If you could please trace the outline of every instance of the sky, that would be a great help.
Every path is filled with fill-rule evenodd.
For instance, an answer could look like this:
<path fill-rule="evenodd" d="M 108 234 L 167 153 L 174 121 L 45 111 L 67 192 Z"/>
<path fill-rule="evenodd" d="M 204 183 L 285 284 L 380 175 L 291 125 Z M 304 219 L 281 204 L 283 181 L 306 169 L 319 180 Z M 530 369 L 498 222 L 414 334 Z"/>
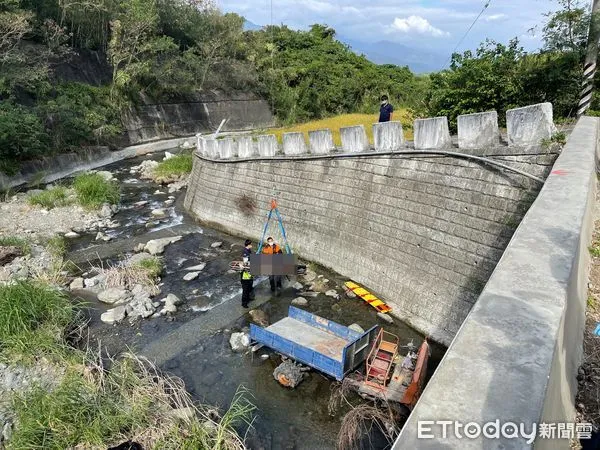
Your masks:
<path fill-rule="evenodd" d="M 488 0 L 278 0 L 217 0 L 221 9 L 228 12 L 236 12 L 255 24 L 264 25 L 271 23 L 271 1 L 273 2 L 273 23 L 286 25 L 295 29 L 305 29 L 310 25 L 316 23 L 326 24 L 336 29 L 338 34 L 348 39 L 367 42 L 386 40 L 420 48 L 426 48 L 445 53 L 453 50 Z M 544 19 L 543 14 L 558 7 L 555 0 L 491 0 L 488 7 L 457 50 L 475 49 L 479 43 L 488 38 L 504 43 L 516 36 L 528 51 L 541 47 L 541 30 Z M 532 33 L 528 31 L 537 26 L 537 30 Z"/>

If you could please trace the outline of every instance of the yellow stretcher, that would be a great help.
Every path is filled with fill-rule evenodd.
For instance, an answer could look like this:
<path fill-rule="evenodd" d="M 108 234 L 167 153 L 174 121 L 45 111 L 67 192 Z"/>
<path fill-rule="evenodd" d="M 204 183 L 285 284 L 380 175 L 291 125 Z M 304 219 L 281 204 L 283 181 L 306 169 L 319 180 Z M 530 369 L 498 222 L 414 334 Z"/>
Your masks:
<path fill-rule="evenodd" d="M 379 312 L 384 313 L 389 313 L 392 309 L 384 302 L 359 285 L 351 281 L 347 281 L 345 284 L 346 288 L 347 288 L 355 294 L 373 307 Z"/>

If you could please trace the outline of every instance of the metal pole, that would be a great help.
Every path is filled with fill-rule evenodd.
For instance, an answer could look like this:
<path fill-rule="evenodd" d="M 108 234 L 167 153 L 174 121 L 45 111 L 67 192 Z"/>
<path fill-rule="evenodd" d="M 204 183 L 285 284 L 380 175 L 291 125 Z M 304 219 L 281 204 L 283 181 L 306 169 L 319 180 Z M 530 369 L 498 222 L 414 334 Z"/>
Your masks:
<path fill-rule="evenodd" d="M 581 117 L 589 109 L 592 100 L 594 80 L 597 65 L 598 47 L 600 36 L 600 0 L 593 0 L 591 16 L 588 37 L 587 52 L 584 67 L 584 77 L 580 99 L 577 111 L 577 118 Z"/>

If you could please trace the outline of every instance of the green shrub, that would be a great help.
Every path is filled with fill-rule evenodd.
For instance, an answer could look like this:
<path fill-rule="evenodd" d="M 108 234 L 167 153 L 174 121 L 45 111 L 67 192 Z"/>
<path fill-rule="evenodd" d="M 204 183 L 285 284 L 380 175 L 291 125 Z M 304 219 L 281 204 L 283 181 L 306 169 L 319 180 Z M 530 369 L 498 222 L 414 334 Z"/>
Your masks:
<path fill-rule="evenodd" d="M 14 168 L 13 164 L 8 163 L 8 161 L 36 156 L 45 152 L 49 143 L 49 137 L 45 130 L 42 122 L 39 117 L 24 107 L 19 105 L 15 105 L 7 101 L 0 101 L 0 160 L 6 161 L 2 164 L 3 170 Z"/>
<path fill-rule="evenodd" d="M 73 186 L 76 192 L 79 203 L 83 206 L 89 208 L 100 208 L 104 203 L 117 204 L 120 199 L 120 190 L 118 184 L 113 181 L 107 181 L 100 175 L 96 173 L 87 173 L 79 175 L 75 178 Z"/>
<path fill-rule="evenodd" d="M 155 174 L 158 176 L 163 177 L 183 175 L 191 173 L 193 165 L 193 158 L 192 153 L 184 153 L 171 158 L 167 160 L 161 162 L 155 170 Z"/>
<path fill-rule="evenodd" d="M 65 294 L 44 284 L 27 281 L 20 281 L 10 285 L 0 286 L 0 350 L 29 356 L 34 355 L 55 353 L 57 349 L 62 346 L 64 329 L 70 324 L 74 316 L 74 307 Z"/>
<path fill-rule="evenodd" d="M 70 202 L 68 196 L 68 190 L 64 187 L 58 186 L 30 196 L 28 199 L 28 203 L 33 206 L 40 206 L 47 209 L 51 209 L 56 207 L 67 206 Z"/>
<path fill-rule="evenodd" d="M 29 242 L 25 239 L 19 237 L 13 236 L 0 236 L 0 246 L 10 246 L 19 247 L 25 255 L 31 253 L 31 246 Z"/>
<path fill-rule="evenodd" d="M 145 270 L 149 278 L 155 279 L 162 273 L 163 269 L 163 263 L 161 258 L 157 257 L 153 257 L 142 260 L 135 265 Z"/>

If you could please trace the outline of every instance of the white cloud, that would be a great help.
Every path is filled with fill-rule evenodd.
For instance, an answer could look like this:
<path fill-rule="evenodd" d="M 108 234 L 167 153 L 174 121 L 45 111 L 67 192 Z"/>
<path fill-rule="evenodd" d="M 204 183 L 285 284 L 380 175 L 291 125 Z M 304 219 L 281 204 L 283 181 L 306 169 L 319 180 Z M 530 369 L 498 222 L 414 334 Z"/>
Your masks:
<path fill-rule="evenodd" d="M 495 14 L 483 17 L 486 22 L 498 21 L 501 20 L 508 18 L 509 17 L 505 14 L 499 13 L 501 14 Z"/>
<path fill-rule="evenodd" d="M 396 17 L 392 24 L 392 30 L 399 31 L 405 33 L 414 33 L 430 35 L 436 37 L 448 36 L 451 34 L 431 25 L 428 20 L 420 16 L 412 15 L 406 18 L 402 18 Z"/>

